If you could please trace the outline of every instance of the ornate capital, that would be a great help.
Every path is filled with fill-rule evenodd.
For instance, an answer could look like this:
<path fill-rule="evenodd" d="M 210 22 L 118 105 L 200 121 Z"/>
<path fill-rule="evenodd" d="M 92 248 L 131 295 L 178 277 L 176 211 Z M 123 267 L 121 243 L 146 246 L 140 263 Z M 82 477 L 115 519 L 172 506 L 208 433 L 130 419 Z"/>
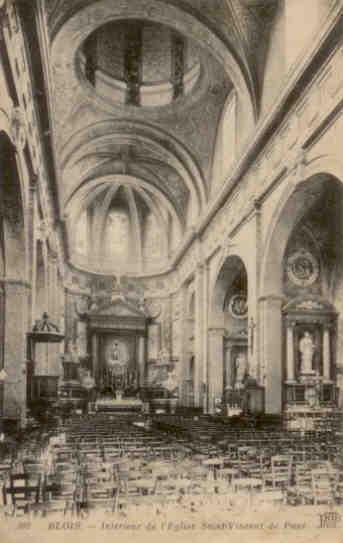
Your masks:
<path fill-rule="evenodd" d="M 30 178 L 29 183 L 29 190 L 33 192 L 36 192 L 38 184 L 38 176 L 37 174 L 33 174 Z"/>
<path fill-rule="evenodd" d="M 295 181 L 301 180 L 302 178 L 303 169 L 307 164 L 307 154 L 306 150 L 301 147 L 298 151 L 295 157 L 293 162 L 290 166 L 290 171 L 295 175 L 296 179 Z"/>
<path fill-rule="evenodd" d="M 220 335 L 224 338 L 225 332 L 226 331 L 225 328 L 221 327 L 212 327 L 208 328 L 208 333 L 213 336 Z"/>
<path fill-rule="evenodd" d="M 42 241 L 46 241 L 46 240 L 48 236 L 48 229 L 47 224 L 43 219 L 37 226 L 37 237 Z"/>
<path fill-rule="evenodd" d="M 20 287 L 22 287 L 29 290 L 31 289 L 31 284 L 27 281 L 23 279 L 17 278 L 12 278 L 7 277 L 0 279 L 0 290 L 1 288 L 3 293 L 7 286 Z"/>

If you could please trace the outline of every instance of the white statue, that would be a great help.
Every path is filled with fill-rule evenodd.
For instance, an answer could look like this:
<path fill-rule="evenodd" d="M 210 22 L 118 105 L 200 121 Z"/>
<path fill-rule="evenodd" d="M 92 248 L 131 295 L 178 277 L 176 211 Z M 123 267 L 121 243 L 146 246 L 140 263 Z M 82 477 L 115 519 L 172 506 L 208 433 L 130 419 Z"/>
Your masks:
<path fill-rule="evenodd" d="M 165 387 L 169 392 L 174 393 L 177 388 L 177 376 L 175 372 L 176 371 L 171 371 L 169 372 L 168 373 L 167 378 L 163 383 Z"/>
<path fill-rule="evenodd" d="M 300 367 L 301 374 L 306 374 L 313 373 L 313 366 L 312 368 L 314 354 L 316 349 L 313 339 L 312 335 L 307 331 L 306 331 L 303 336 L 299 343 L 299 350 L 301 354 L 301 369 Z"/>
<path fill-rule="evenodd" d="M 235 376 L 235 383 L 236 387 L 241 388 L 243 385 L 243 383 L 246 371 L 247 361 L 246 356 L 244 352 L 240 352 L 237 356 L 235 360 L 235 370 L 236 368 Z"/>
<path fill-rule="evenodd" d="M 114 365 L 115 364 L 119 364 L 121 363 L 121 359 L 119 347 L 117 342 L 114 342 L 113 346 L 110 351 L 109 357 L 109 361 Z"/>

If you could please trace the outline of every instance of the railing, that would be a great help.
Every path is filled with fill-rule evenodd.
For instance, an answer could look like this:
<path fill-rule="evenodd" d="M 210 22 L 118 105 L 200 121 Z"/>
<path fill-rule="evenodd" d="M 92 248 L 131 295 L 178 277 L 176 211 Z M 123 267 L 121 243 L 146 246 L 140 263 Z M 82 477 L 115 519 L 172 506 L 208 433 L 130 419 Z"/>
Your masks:
<path fill-rule="evenodd" d="M 338 389 L 334 383 L 323 383 L 315 387 L 311 384 L 301 383 L 285 383 L 285 391 L 286 403 L 291 405 L 298 404 L 310 404 L 312 398 L 312 402 L 318 402 L 323 405 L 332 403 L 333 404 L 337 402 Z"/>

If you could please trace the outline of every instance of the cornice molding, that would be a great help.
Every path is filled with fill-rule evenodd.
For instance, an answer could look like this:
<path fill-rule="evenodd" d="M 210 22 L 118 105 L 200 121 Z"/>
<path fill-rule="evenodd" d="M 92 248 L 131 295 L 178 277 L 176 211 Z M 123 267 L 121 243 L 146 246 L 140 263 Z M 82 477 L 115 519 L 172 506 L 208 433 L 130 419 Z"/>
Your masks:
<path fill-rule="evenodd" d="M 16 278 L 10 278 L 6 277 L 4 278 L 0 278 L 0 288 L 4 289 L 7 285 L 14 286 L 22 287 L 26 289 L 31 290 L 32 286 L 28 281 L 22 279 Z"/>

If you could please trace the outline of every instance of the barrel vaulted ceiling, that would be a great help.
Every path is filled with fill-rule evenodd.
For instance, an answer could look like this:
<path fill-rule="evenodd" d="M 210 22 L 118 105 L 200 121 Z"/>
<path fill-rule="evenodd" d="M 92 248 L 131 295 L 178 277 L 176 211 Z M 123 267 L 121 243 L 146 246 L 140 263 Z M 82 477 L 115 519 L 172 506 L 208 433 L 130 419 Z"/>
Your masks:
<path fill-rule="evenodd" d="M 108 211 L 118 194 L 125 194 L 133 210 L 144 201 L 164 231 L 173 224 L 181 242 L 185 233 L 194 226 L 204 212 L 211 194 L 211 177 L 218 125 L 226 103 L 232 92 L 237 96 L 243 131 L 254 125 L 258 117 L 260 98 L 260 77 L 268 28 L 266 21 L 272 20 L 277 0 L 111 0 L 43 0 L 49 46 L 50 98 L 60 201 L 65 214 L 70 238 L 80 214 L 102 196 L 99 210 Z"/>

